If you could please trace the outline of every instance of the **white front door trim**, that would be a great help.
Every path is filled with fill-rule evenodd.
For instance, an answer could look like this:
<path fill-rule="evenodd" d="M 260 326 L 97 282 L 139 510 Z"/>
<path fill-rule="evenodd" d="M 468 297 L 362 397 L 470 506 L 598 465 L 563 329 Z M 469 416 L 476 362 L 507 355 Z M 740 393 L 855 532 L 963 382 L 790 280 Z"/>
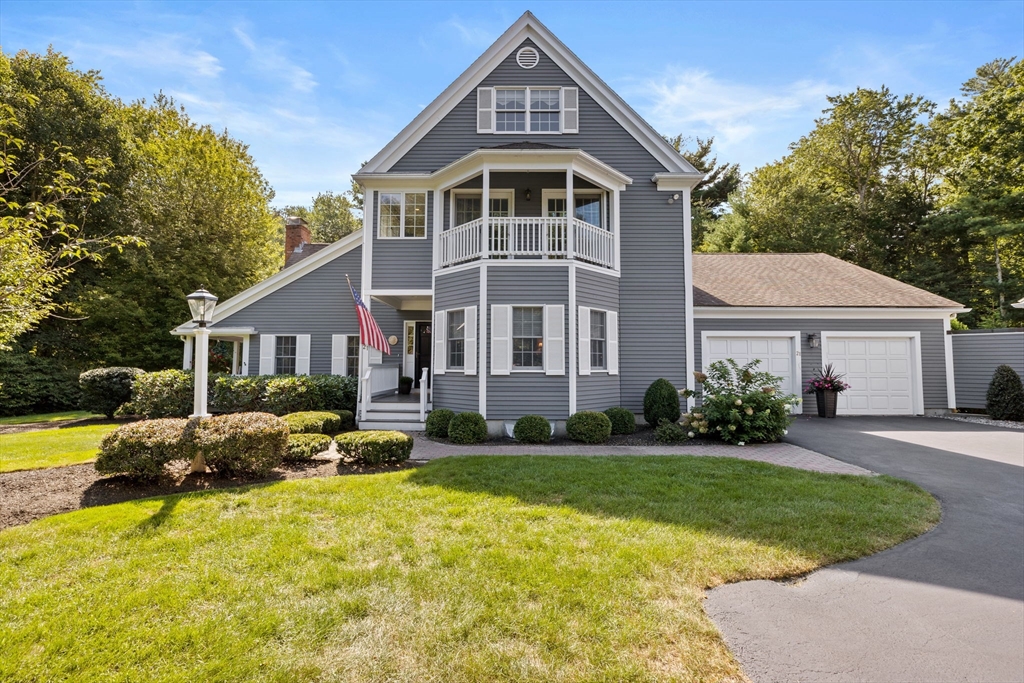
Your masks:
<path fill-rule="evenodd" d="M 701 372 L 706 372 L 709 343 L 709 338 L 723 337 L 728 338 L 787 338 L 791 340 L 791 367 L 793 391 L 794 395 L 800 397 L 802 390 L 802 376 L 801 335 L 800 331 L 743 331 L 721 330 L 701 330 Z M 803 412 L 802 401 L 792 410 L 795 415 Z"/>
<path fill-rule="evenodd" d="M 828 341 L 829 337 L 838 338 L 866 338 L 889 339 L 909 339 L 911 343 L 911 361 L 913 414 L 920 415 L 924 413 L 923 382 L 923 374 L 920 331 L 823 331 L 820 333 L 821 339 L 821 363 L 822 367 L 829 365 L 828 352 Z"/>
<path fill-rule="evenodd" d="M 403 352 L 403 376 L 411 377 L 418 381 L 419 378 L 415 376 L 416 342 L 416 337 L 415 333 L 416 321 L 406 321 L 404 325 Z"/>

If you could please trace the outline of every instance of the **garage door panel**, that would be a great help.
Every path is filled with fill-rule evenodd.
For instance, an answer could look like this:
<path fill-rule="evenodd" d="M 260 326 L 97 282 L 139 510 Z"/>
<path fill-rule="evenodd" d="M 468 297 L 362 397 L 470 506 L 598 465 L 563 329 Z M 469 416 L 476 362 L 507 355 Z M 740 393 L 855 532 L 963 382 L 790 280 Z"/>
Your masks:
<path fill-rule="evenodd" d="M 724 357 L 728 355 L 729 351 L 729 342 L 725 339 L 715 339 L 709 338 L 708 340 L 709 354 L 718 357 Z"/>
<path fill-rule="evenodd" d="M 791 352 L 792 339 L 776 339 L 771 341 L 770 346 L 770 353 L 773 354 L 784 355 L 792 353 Z"/>
<path fill-rule="evenodd" d="M 874 375 L 879 374 L 883 375 L 890 371 L 888 359 L 884 358 L 870 358 L 866 364 L 868 373 Z"/>
<path fill-rule="evenodd" d="M 847 353 L 853 356 L 864 356 L 867 352 L 867 342 L 859 340 L 851 340 L 846 343 L 846 353 Z"/>
<path fill-rule="evenodd" d="M 828 337 L 826 362 L 834 365 L 837 371 L 846 375 L 845 380 L 851 387 L 840 395 L 837 404 L 837 412 L 841 414 L 912 414 L 914 410 L 915 367 L 912 362 L 913 345 L 910 338 L 888 337 L 883 333 L 875 337 Z"/>
<path fill-rule="evenodd" d="M 844 369 L 843 372 L 858 373 L 868 373 L 868 368 L 867 359 L 859 358 L 855 358 L 851 359 L 844 359 L 841 361 Z"/>
<path fill-rule="evenodd" d="M 753 357 L 763 358 L 770 354 L 770 349 L 768 340 L 762 339 L 756 340 L 749 340 L 749 352 Z"/>
<path fill-rule="evenodd" d="M 798 394 L 800 389 L 795 384 L 793 341 L 787 337 L 716 337 L 710 334 L 706 339 L 706 350 L 703 362 L 705 368 L 709 367 L 711 363 L 731 358 L 741 366 L 745 365 L 755 359 L 762 360 L 757 368 L 782 378 L 781 391 L 788 394 Z"/>

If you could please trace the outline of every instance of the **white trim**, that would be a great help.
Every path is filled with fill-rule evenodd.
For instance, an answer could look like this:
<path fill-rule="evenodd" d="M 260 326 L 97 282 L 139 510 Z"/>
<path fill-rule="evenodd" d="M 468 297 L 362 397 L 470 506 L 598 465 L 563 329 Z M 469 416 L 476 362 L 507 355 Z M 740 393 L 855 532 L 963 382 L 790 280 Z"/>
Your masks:
<path fill-rule="evenodd" d="M 692 173 L 697 171 L 680 154 L 580 60 L 528 10 L 457 79 L 425 108 L 390 142 L 364 166 L 361 172 L 386 172 L 476 88 L 478 84 L 527 39 L 531 40 L 543 54 L 558 66 L 583 90 L 614 119 L 621 125 L 669 171 Z"/>
<path fill-rule="evenodd" d="M 476 375 L 478 364 L 478 306 L 468 306 L 463 309 L 464 313 L 464 362 L 463 373 L 468 376 Z"/>
<path fill-rule="evenodd" d="M 276 335 L 272 335 L 260 334 L 259 375 L 271 375 L 275 374 L 276 366 L 275 360 L 276 348 Z"/>
<path fill-rule="evenodd" d="M 486 418 L 487 414 L 487 366 L 486 362 L 489 343 L 487 332 L 487 318 L 490 308 L 487 303 L 488 299 L 487 266 L 482 264 L 479 275 L 479 316 L 478 349 L 479 354 L 478 371 L 478 412 Z M 508 367 L 511 368 L 511 307 L 509 307 L 508 334 Z"/>
<path fill-rule="evenodd" d="M 404 321 L 403 329 L 402 350 L 402 375 L 414 378 L 415 382 L 419 380 L 415 375 L 415 362 L 417 346 L 417 342 L 415 333 L 416 321 Z M 408 353 L 410 337 L 413 342 L 413 353 Z"/>
<path fill-rule="evenodd" d="M 656 183 L 658 191 L 674 191 L 676 192 L 689 191 L 702 181 L 705 176 L 699 172 L 694 173 L 657 173 L 651 179 L 652 182 Z"/>
<path fill-rule="evenodd" d="M 242 344 L 241 353 L 242 355 L 240 371 L 240 376 L 248 376 L 249 372 L 250 337 L 251 336 L 247 334 L 242 337 Z"/>
<path fill-rule="evenodd" d="M 494 107 L 491 113 L 492 130 L 484 130 L 480 128 L 478 119 L 478 133 L 500 135 L 556 135 L 577 133 L 579 120 L 578 111 L 578 88 L 552 85 L 547 86 L 541 85 L 524 86 L 520 85 L 499 85 L 491 86 Z M 507 112 L 524 114 L 524 130 L 514 130 L 498 131 L 496 124 L 496 118 L 499 111 L 496 107 L 497 90 L 524 90 L 524 110 L 501 110 Z M 532 130 L 531 113 L 552 113 L 551 110 L 534 110 L 530 108 L 531 102 L 531 94 L 533 90 L 559 90 L 558 130 L 551 131 Z M 571 131 L 564 131 L 563 102 L 563 92 L 567 89 L 577 90 L 577 128 Z M 486 88 L 478 88 L 478 118 L 480 113 L 479 102 L 479 92 Z"/>
<path fill-rule="evenodd" d="M 577 320 L 578 329 L 576 334 L 578 350 L 578 374 L 581 376 L 588 376 L 591 374 L 590 351 L 590 322 L 591 308 L 584 306 L 577 306 L 578 317 Z"/>
<path fill-rule="evenodd" d="M 911 344 L 913 383 L 913 392 L 912 397 L 913 405 L 912 412 L 916 415 L 924 414 L 923 373 L 923 369 L 921 349 L 921 333 L 917 331 L 820 331 L 821 345 L 821 362 L 822 368 L 829 363 L 827 352 L 827 342 L 829 337 L 848 338 L 911 339 Z"/>
<path fill-rule="evenodd" d="M 999 332 L 984 330 L 960 330 L 954 331 L 949 335 L 954 338 L 967 337 L 983 337 L 1005 335 L 1019 335 L 1024 334 L 1024 328 L 1018 330 Z"/>
<path fill-rule="evenodd" d="M 566 352 L 565 317 L 565 307 L 561 304 L 550 304 L 542 306 L 543 324 L 543 337 L 544 343 L 543 354 L 544 374 L 549 375 L 561 376 L 566 374 L 565 359 Z"/>
<path fill-rule="evenodd" d="M 183 364 L 182 369 L 186 371 L 192 369 L 193 361 L 193 341 L 194 337 L 191 335 L 183 337 L 184 346 L 183 359 Z"/>
<path fill-rule="evenodd" d="M 331 375 L 347 376 L 348 367 L 348 335 L 340 335 L 334 334 L 332 338 L 331 365 Z"/>
<path fill-rule="evenodd" d="M 433 297 L 433 291 L 428 289 L 418 289 L 392 290 L 380 289 L 378 290 L 368 290 L 367 296 L 383 297 L 384 296 L 411 297 Z"/>
<path fill-rule="evenodd" d="M 610 375 L 619 375 L 619 344 L 618 311 L 605 311 L 606 317 L 606 372 Z"/>
<path fill-rule="evenodd" d="M 569 365 L 568 369 L 569 385 L 569 416 L 577 411 L 578 395 L 576 372 L 579 361 L 576 352 L 575 338 L 579 329 L 576 318 L 577 310 L 577 276 L 574 262 L 570 263 L 568 274 L 569 281 L 568 292 L 568 302 L 569 324 L 568 339 Z M 542 214 L 545 208 L 542 207 Z"/>
<path fill-rule="evenodd" d="M 953 336 L 951 333 L 951 319 L 947 316 L 944 320 L 944 345 L 947 405 L 950 410 L 955 410 L 957 407 L 956 401 L 955 380 L 955 370 L 953 348 Z"/>
<path fill-rule="evenodd" d="M 577 269 L 587 270 L 604 275 L 617 278 L 621 278 L 621 272 L 583 262 L 570 261 L 566 259 L 540 260 L 526 259 L 510 259 L 512 260 L 488 261 L 478 260 L 448 267 L 435 271 L 435 276 L 439 274 L 444 275 L 453 274 L 487 265 L 487 263 L 505 268 L 510 267 L 566 267 L 568 262 L 572 262 Z"/>
<path fill-rule="evenodd" d="M 691 392 L 691 396 L 686 399 L 686 406 L 688 411 L 693 408 L 696 399 L 692 394 L 696 389 L 694 373 L 695 365 L 693 273 L 691 192 L 689 188 L 684 188 L 683 194 L 684 278 L 684 296 L 685 356 L 686 388 Z"/>
<path fill-rule="evenodd" d="M 447 371 L 447 310 L 435 310 L 433 317 L 433 357 L 432 370 L 435 375 L 444 375 Z"/>
<path fill-rule="evenodd" d="M 385 236 L 381 234 L 382 223 L 380 213 L 382 202 L 378 201 L 376 206 L 377 226 L 376 240 L 426 240 L 429 235 L 429 221 L 426 207 L 429 203 L 430 189 L 397 189 L 379 190 L 380 194 L 401 194 L 400 213 L 400 236 Z M 424 233 L 422 237 L 405 235 L 406 207 L 406 198 L 407 194 L 424 194 Z"/>
<path fill-rule="evenodd" d="M 310 359 L 311 335 L 307 334 L 295 335 L 296 339 L 295 375 L 310 375 Z"/>
<path fill-rule="evenodd" d="M 803 391 L 802 374 L 802 336 L 800 331 L 763 331 L 701 330 L 701 358 L 700 371 L 705 373 L 708 366 L 707 361 L 708 337 L 743 338 L 787 338 L 791 340 L 791 353 L 793 394 L 800 397 Z M 695 389 L 695 380 L 691 371 L 688 378 L 688 388 Z M 794 408 L 793 413 L 798 414 L 803 413 L 803 404 L 801 403 Z M 692 396 L 687 405 L 694 400 Z"/>
<path fill-rule="evenodd" d="M 740 319 L 792 319 L 796 318 L 859 319 L 933 319 L 946 318 L 953 313 L 963 312 L 967 309 L 951 308 L 882 308 L 860 307 L 750 307 L 729 306 L 711 307 L 694 306 L 694 316 L 698 318 Z"/>

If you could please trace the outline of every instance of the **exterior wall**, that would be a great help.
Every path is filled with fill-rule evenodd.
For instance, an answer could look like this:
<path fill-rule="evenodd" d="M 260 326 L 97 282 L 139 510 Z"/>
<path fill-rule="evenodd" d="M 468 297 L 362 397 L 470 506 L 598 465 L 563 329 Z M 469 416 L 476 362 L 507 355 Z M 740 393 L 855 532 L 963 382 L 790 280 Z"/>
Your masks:
<path fill-rule="evenodd" d="M 801 331 L 801 372 L 804 383 L 821 367 L 821 348 L 811 348 L 807 341 L 807 333 L 823 331 L 892 332 L 898 331 L 920 332 L 921 341 L 924 405 L 924 410 L 947 410 L 945 347 L 945 333 L 942 319 L 792 319 L 786 318 L 764 319 L 725 319 L 695 318 L 695 369 L 702 369 L 701 331 Z M 804 414 L 813 411 L 813 400 L 812 409 L 805 407 Z"/>
<path fill-rule="evenodd" d="M 446 408 L 458 412 L 479 411 L 479 375 L 465 375 L 459 371 L 447 372 L 433 376 L 432 401 L 434 408 Z M 435 285 L 434 306 L 436 310 L 445 310 L 479 305 L 480 281 L 480 272 L 477 267 L 453 273 L 438 273 Z M 486 341 L 478 336 L 478 344 Z"/>
<path fill-rule="evenodd" d="M 434 192 L 427 191 L 427 223 L 425 239 L 402 238 L 386 239 L 378 239 L 378 222 L 379 191 L 373 191 L 372 196 L 372 205 L 366 208 L 372 214 L 372 289 L 377 290 L 404 290 L 413 289 L 430 290 L 432 285 L 432 247 Z"/>
<path fill-rule="evenodd" d="M 1024 377 L 1024 330 L 1016 331 L 1000 331 L 995 332 L 983 331 L 964 331 L 954 332 L 952 336 L 955 374 L 955 391 L 957 408 L 985 409 L 987 390 L 997 366 L 1005 364 L 1013 368 L 1020 376 Z"/>
<path fill-rule="evenodd" d="M 568 336 L 568 268 L 553 266 L 496 266 L 492 264 L 487 266 L 487 289 L 486 316 L 483 338 L 487 351 L 485 368 L 480 369 L 487 372 L 487 419 L 492 420 L 512 420 L 527 414 L 540 414 L 552 420 L 562 420 L 568 418 L 569 392 L 568 344 L 572 343 Z M 565 357 L 566 376 L 549 376 L 539 372 L 514 372 L 507 376 L 490 375 L 490 308 L 491 304 L 534 305 L 564 305 L 566 312 L 564 323 L 566 332 Z"/>
<path fill-rule="evenodd" d="M 607 311 L 619 311 L 619 295 L 618 278 L 585 269 L 579 268 L 576 275 L 576 296 L 577 310 L 572 313 L 578 316 L 578 306 L 585 306 Z M 594 370 L 590 376 L 577 376 L 577 410 L 594 410 L 601 411 L 620 404 L 620 375 L 610 375 L 605 371 Z"/>
<path fill-rule="evenodd" d="M 620 197 L 621 254 L 620 305 L 620 375 L 621 403 L 632 410 L 641 410 L 644 391 L 652 381 L 663 375 L 679 386 L 686 385 L 683 202 L 668 204 L 668 193 L 659 193 L 650 179 L 655 174 L 667 170 L 580 87 L 579 134 L 562 135 L 501 135 L 476 133 L 476 92 L 469 94 L 390 170 L 396 172 L 431 172 L 479 148 L 528 141 L 582 149 L 634 179 Z M 515 63 L 515 50 L 481 82 L 483 86 L 518 85 L 572 86 L 577 84 L 538 49 L 542 56 L 537 67 L 526 72 Z M 651 347 L 658 349 L 658 363 L 651 363 Z"/>

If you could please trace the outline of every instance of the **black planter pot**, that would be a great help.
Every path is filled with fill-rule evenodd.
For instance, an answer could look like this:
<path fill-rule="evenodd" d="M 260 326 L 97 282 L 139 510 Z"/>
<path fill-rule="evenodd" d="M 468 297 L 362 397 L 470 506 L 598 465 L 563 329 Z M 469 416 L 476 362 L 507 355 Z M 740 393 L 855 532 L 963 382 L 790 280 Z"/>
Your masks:
<path fill-rule="evenodd" d="M 410 394 L 414 383 L 411 378 L 407 381 L 403 381 L 404 377 L 399 380 L 399 385 L 398 390 L 399 394 Z"/>
<path fill-rule="evenodd" d="M 816 397 L 818 416 L 824 418 L 835 418 L 837 407 L 837 392 L 824 390 L 816 390 Z"/>

